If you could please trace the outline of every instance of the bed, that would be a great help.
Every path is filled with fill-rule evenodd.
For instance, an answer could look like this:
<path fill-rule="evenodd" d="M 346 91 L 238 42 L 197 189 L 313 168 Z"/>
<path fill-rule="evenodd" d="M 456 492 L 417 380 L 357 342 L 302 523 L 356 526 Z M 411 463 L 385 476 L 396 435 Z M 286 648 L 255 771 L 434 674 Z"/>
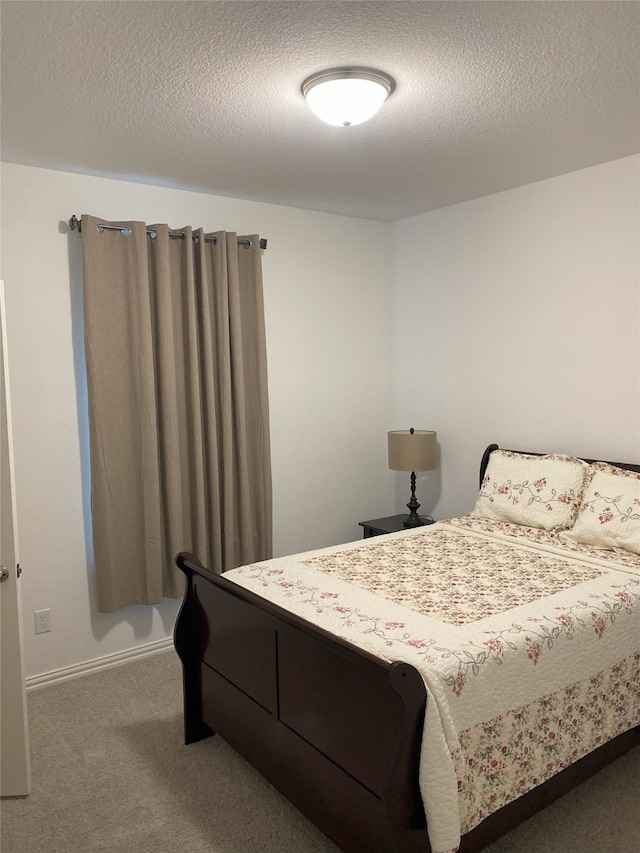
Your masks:
<path fill-rule="evenodd" d="M 175 558 L 187 581 L 173 640 L 183 668 L 185 743 L 218 733 L 346 853 L 475 853 L 640 742 L 640 465 L 507 450 L 491 444 L 481 459 L 479 496 L 472 514 L 424 527 L 234 569 L 219 577 L 189 552 Z"/>

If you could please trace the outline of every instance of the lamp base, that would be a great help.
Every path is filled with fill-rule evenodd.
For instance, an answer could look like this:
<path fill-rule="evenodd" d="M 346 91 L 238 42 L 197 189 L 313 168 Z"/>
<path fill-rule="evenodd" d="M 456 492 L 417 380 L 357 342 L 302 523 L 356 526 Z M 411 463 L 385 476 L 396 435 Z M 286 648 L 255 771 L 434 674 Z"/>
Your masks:
<path fill-rule="evenodd" d="M 420 505 L 416 498 L 415 491 L 416 477 L 415 472 L 411 472 L 411 496 L 410 500 L 406 505 L 410 512 L 409 516 L 404 520 L 403 525 L 406 528 L 410 528 L 420 526 L 424 524 L 417 512 L 420 506 Z"/>

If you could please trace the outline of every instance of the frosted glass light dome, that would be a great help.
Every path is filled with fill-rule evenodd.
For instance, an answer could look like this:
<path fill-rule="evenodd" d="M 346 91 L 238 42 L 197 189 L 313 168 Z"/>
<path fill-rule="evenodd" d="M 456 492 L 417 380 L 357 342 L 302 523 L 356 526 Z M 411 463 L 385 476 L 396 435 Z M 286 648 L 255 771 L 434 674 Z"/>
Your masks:
<path fill-rule="evenodd" d="M 334 126 L 349 126 L 359 124 L 366 121 L 376 114 L 395 87 L 393 79 L 385 73 L 371 69 L 344 68 L 324 71 L 307 78 L 302 86 L 302 91 L 311 110 L 323 121 Z"/>

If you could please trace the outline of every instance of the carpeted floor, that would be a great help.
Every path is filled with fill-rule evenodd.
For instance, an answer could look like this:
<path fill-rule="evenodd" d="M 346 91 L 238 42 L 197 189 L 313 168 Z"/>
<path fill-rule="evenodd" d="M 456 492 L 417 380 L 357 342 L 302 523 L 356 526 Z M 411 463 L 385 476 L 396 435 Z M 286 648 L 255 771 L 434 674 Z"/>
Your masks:
<path fill-rule="evenodd" d="M 28 798 L 1 800 L 1 853 L 338 853 L 338 849 L 218 737 L 187 746 L 183 745 L 181 670 L 176 654 L 168 652 L 28 693 L 33 791 Z M 638 853 L 640 833 L 640 750 L 635 750 L 492 846 L 491 853 Z"/>

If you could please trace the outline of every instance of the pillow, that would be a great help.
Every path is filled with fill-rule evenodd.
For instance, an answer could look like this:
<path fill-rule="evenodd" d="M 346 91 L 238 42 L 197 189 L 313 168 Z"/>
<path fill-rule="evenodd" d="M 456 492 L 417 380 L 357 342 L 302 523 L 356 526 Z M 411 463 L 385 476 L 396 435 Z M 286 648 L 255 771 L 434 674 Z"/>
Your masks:
<path fill-rule="evenodd" d="M 584 485 L 585 473 L 589 466 L 577 458 L 556 454 L 537 456 L 496 449 L 490 455 L 488 465 L 472 515 L 548 530 L 555 528 L 571 527 L 576 517 Z"/>
<path fill-rule="evenodd" d="M 572 529 L 566 532 L 566 535 L 581 543 L 607 549 L 622 548 L 640 555 L 640 474 L 600 462 L 591 465 L 577 519 Z"/>

